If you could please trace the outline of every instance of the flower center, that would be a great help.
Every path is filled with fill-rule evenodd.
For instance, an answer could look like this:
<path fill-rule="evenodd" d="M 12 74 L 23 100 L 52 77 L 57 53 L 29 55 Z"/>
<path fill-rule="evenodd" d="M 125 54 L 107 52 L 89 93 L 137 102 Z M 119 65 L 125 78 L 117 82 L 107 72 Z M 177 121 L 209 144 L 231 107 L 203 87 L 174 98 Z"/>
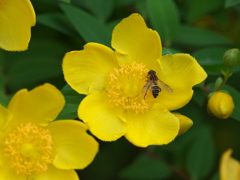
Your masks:
<path fill-rule="evenodd" d="M 107 90 L 110 101 L 113 105 L 114 107 L 118 107 L 120 106 L 124 108 L 126 110 L 130 110 L 136 113 L 136 114 L 141 113 L 148 111 L 150 99 L 144 99 L 144 94 L 142 93 L 142 89 L 143 87 L 146 83 L 146 76 L 149 70 L 143 64 L 139 64 L 134 62 L 132 64 L 123 66 L 124 67 L 116 68 L 110 73 L 109 78 L 109 82 Z"/>
<path fill-rule="evenodd" d="M 26 123 L 28 124 L 23 124 L 19 126 L 11 133 L 7 137 L 4 142 L 4 151 L 5 151 L 4 155 L 8 157 L 10 161 L 11 167 L 15 170 L 17 174 L 21 174 L 32 175 L 33 173 L 37 173 L 42 172 L 47 170 L 48 164 L 52 162 L 52 143 L 53 145 L 52 137 L 48 129 L 43 128 L 38 126 L 31 123 Z"/>

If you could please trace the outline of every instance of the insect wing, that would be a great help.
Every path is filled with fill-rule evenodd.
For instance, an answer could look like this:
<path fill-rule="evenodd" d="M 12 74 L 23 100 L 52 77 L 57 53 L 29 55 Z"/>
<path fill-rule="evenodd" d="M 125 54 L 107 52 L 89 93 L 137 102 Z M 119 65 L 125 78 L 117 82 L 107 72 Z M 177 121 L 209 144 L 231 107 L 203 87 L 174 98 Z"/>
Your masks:
<path fill-rule="evenodd" d="M 172 88 L 162 81 L 160 80 L 158 80 L 158 85 L 159 83 L 160 88 L 164 89 L 164 90 L 169 92 L 172 93 L 173 93 L 173 92 Z"/>
<path fill-rule="evenodd" d="M 153 83 L 150 79 L 145 85 L 142 90 L 142 93 L 145 94 L 144 97 L 144 99 L 146 95 L 150 88 L 152 87 Z"/>

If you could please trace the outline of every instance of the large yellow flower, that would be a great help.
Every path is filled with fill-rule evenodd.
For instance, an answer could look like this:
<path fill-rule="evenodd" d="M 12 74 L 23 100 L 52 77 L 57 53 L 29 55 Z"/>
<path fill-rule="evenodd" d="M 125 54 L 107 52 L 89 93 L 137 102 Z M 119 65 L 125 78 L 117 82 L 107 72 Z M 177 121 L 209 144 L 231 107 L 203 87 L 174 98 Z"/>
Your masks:
<path fill-rule="evenodd" d="M 133 14 L 122 20 L 115 28 L 112 35 L 112 46 L 115 51 L 103 45 L 96 43 L 89 43 L 85 45 L 84 50 L 78 51 L 73 51 L 66 54 L 63 60 L 63 70 L 66 81 L 73 89 L 82 94 L 88 95 L 80 104 L 78 111 L 79 116 L 89 127 L 91 132 L 100 139 L 106 141 L 113 141 L 124 136 L 136 146 L 145 147 L 149 145 L 158 145 L 170 143 L 177 136 L 180 127 L 178 117 L 169 111 L 178 109 L 187 104 L 193 95 L 192 87 L 197 84 L 203 81 L 207 76 L 205 72 L 195 59 L 188 54 L 178 54 L 162 56 L 162 50 L 160 38 L 157 32 L 152 30 L 147 27 L 142 17 L 138 14 Z M 162 85 L 162 90 L 155 99 L 151 93 L 151 87 L 145 97 L 143 90 L 147 80 L 146 76 L 150 70 L 154 70 L 158 78 L 174 91 L 168 93 Z"/>
<path fill-rule="evenodd" d="M 70 120 L 63 120 L 53 121 L 62 109 L 65 103 L 64 98 L 60 92 L 53 86 L 49 84 L 45 84 L 30 91 L 24 89 L 17 92 L 10 102 L 8 108 L 6 108 L 0 105 L 0 167 L 0 179 L 19 180 L 28 180 L 32 179 L 39 180 L 44 180 L 48 179 L 55 180 L 64 179 L 79 180 L 78 176 L 74 169 L 82 169 L 92 162 L 98 150 L 98 143 L 91 136 L 86 133 L 87 128 L 86 125 L 78 121 Z"/>
<path fill-rule="evenodd" d="M 0 0 L 0 48 L 10 51 L 22 51 L 27 49 L 28 48 L 28 44 L 30 40 L 31 34 L 31 26 L 35 26 L 36 20 L 35 13 L 31 3 L 30 0 Z"/>

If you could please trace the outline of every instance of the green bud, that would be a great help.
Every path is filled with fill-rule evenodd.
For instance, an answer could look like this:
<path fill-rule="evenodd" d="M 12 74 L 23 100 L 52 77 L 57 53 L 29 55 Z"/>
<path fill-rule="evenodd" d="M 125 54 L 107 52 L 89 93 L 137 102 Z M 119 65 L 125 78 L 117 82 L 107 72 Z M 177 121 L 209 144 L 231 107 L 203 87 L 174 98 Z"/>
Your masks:
<path fill-rule="evenodd" d="M 221 84 L 222 84 L 223 80 L 221 77 L 218 77 L 216 81 L 215 82 L 214 88 L 215 90 L 218 89 Z"/>
<path fill-rule="evenodd" d="M 237 66 L 240 62 L 240 53 L 239 49 L 235 49 L 237 48 L 233 49 L 230 49 L 225 52 L 223 58 L 224 63 L 227 67 L 231 68 Z"/>

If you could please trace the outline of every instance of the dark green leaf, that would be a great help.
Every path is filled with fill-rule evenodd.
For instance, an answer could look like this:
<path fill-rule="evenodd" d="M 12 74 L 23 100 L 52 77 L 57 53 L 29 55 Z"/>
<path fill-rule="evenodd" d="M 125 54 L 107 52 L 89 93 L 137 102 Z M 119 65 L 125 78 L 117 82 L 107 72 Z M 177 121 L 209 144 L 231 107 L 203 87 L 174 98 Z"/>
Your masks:
<path fill-rule="evenodd" d="M 14 89 L 18 89 L 29 84 L 34 83 L 38 81 L 42 81 L 51 78 L 57 77 L 62 75 L 61 63 L 62 62 L 57 60 L 53 60 L 48 57 L 42 56 L 43 57 L 39 56 L 35 57 L 30 57 L 23 59 L 20 60 L 13 64 L 9 70 L 8 76 L 9 78 L 9 86 Z"/>
<path fill-rule="evenodd" d="M 78 93 L 74 90 L 73 90 L 68 84 L 64 86 L 61 91 L 65 98 L 66 102 L 66 103 L 73 104 L 78 104 L 82 101 L 81 100 L 86 96 Z"/>
<path fill-rule="evenodd" d="M 104 26 L 94 17 L 80 9 L 72 5 L 61 3 L 63 4 L 60 4 L 61 9 L 62 9 L 78 32 L 86 42 L 95 42 L 100 43 L 105 45 L 110 46 L 111 34 L 111 32 Z"/>
<path fill-rule="evenodd" d="M 78 117 L 77 112 L 77 111 L 79 104 L 65 104 L 64 108 L 63 109 L 60 113 L 56 119 L 56 120 L 69 119 L 74 119 Z"/>
<path fill-rule="evenodd" d="M 230 45 L 231 43 L 228 39 L 216 33 L 209 30 L 193 26 L 183 25 L 179 27 L 179 32 L 174 40 L 175 43 L 188 45 L 195 46 L 202 46 L 221 45 Z"/>
<path fill-rule="evenodd" d="M 139 155 L 134 162 L 123 170 L 120 174 L 120 177 L 124 179 L 136 179 L 141 180 L 152 179 L 150 180 L 159 179 L 165 179 L 169 177 L 171 173 L 169 168 L 165 162 L 161 160 L 159 160 L 153 159 L 143 154 Z"/>
<path fill-rule="evenodd" d="M 109 18 L 112 13 L 114 9 L 113 10 L 114 6 L 114 1 L 112 0 L 87 0 L 86 3 L 89 9 L 92 13 L 93 14 L 102 22 L 104 22 Z"/>
<path fill-rule="evenodd" d="M 188 172 L 191 179 L 202 179 L 208 175 L 211 171 L 214 165 L 215 155 L 214 146 L 214 142 L 211 129 L 206 125 L 204 126 L 200 126 L 196 127 L 199 129 L 195 129 L 195 133 L 192 136 L 193 140 L 189 150 L 187 153 L 188 154 L 186 163 Z"/>
<path fill-rule="evenodd" d="M 192 56 L 195 57 L 200 64 L 208 74 L 221 74 L 221 69 L 225 69 L 226 68 L 224 64 L 222 59 L 223 55 L 227 49 L 228 48 L 216 47 L 211 47 L 213 48 L 209 48 L 201 49 L 192 53 Z"/>
<path fill-rule="evenodd" d="M 140 1 L 138 0 L 115 0 L 115 6 L 118 7 L 125 7 L 135 3 L 136 1 Z"/>
<path fill-rule="evenodd" d="M 71 23 L 70 23 L 65 15 L 58 13 L 47 13 L 45 14 L 41 14 L 37 16 L 37 22 L 44 25 L 54 29 L 65 34 L 75 37 L 77 36 L 77 33 Z"/>
<path fill-rule="evenodd" d="M 149 0 L 151 1 L 147 1 L 147 11 L 149 15 L 150 21 L 154 29 L 158 31 L 162 40 L 166 46 L 170 46 L 177 33 L 179 30 L 179 16 L 177 8 L 173 0 L 160 0 L 162 1 L 156 0 Z"/>
<path fill-rule="evenodd" d="M 236 5 L 240 3 L 240 0 L 225 0 L 225 8 L 226 8 Z"/>
<path fill-rule="evenodd" d="M 204 15 L 211 12 L 215 11 L 219 9 L 223 6 L 224 2 L 224 0 L 191 0 L 187 0 L 186 7 L 187 5 L 187 13 L 186 17 L 188 21 L 197 20 L 195 19 L 199 18 Z"/>
<path fill-rule="evenodd" d="M 219 172 L 217 172 L 212 176 L 211 180 L 220 180 Z"/>
<path fill-rule="evenodd" d="M 2 106 L 7 107 L 8 105 L 9 100 L 8 99 L 4 93 L 2 92 L 0 92 L 0 103 Z"/>
<path fill-rule="evenodd" d="M 200 88 L 194 88 L 194 92 L 193 99 L 198 105 L 203 106 L 206 100 L 205 94 L 203 90 Z"/>
<path fill-rule="evenodd" d="M 69 85 L 65 85 L 62 89 L 61 91 L 64 96 L 66 101 L 65 105 L 63 109 L 56 119 L 58 120 L 61 119 L 74 119 L 78 117 L 77 111 L 80 103 L 85 96 L 77 93 L 77 92 L 72 89 Z"/>
<path fill-rule="evenodd" d="M 163 56 L 167 54 L 171 54 L 180 53 L 180 52 L 174 49 L 166 48 L 163 47 L 162 52 L 162 54 Z"/>
<path fill-rule="evenodd" d="M 136 5 L 137 12 L 139 12 L 144 19 L 147 19 L 148 15 L 148 9 L 146 5 L 146 0 L 137 0 L 135 5 Z"/>

